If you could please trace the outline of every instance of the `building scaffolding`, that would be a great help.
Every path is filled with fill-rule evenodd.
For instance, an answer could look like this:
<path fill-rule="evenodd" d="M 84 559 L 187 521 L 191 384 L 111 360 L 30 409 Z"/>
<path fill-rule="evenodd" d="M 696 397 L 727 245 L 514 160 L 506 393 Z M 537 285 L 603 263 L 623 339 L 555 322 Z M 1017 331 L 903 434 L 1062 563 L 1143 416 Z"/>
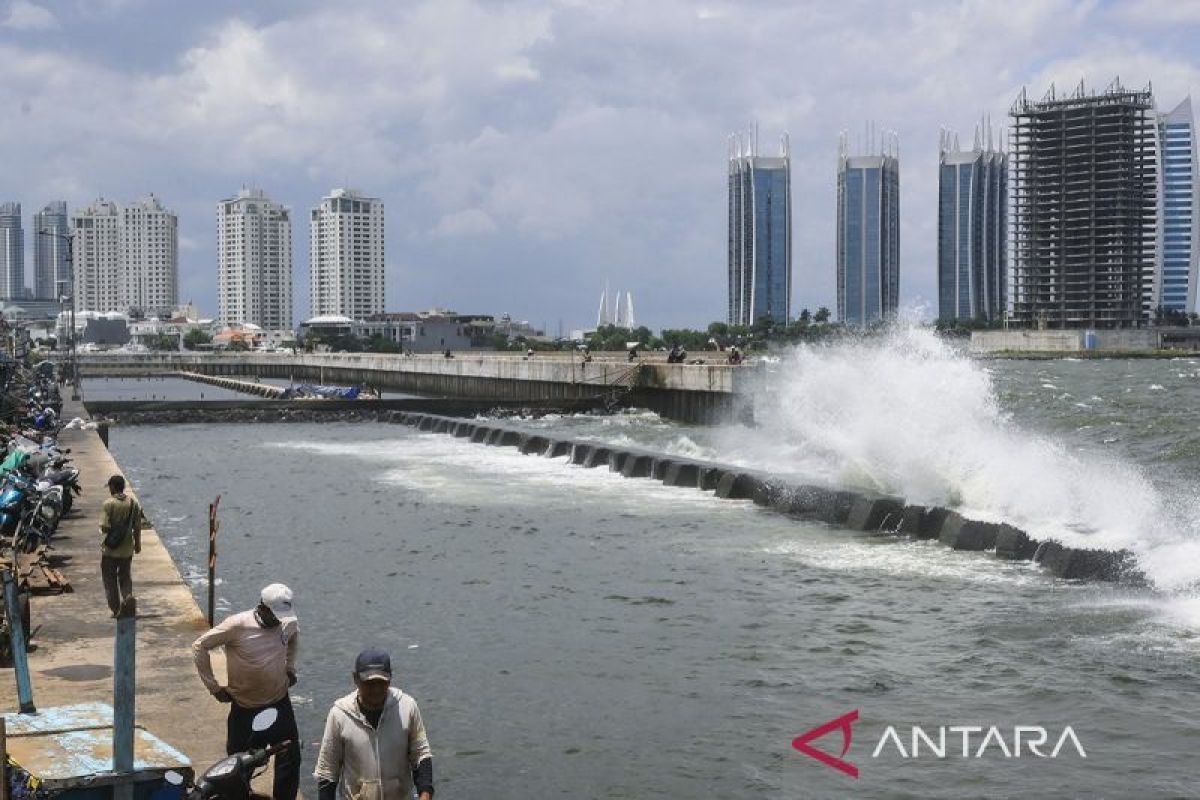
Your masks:
<path fill-rule="evenodd" d="M 1030 101 L 1023 90 L 1011 109 L 1010 152 L 1013 272 L 1012 277 L 1012 322 L 1045 328 L 1113 328 L 1138 326 L 1149 318 L 1154 293 L 1157 186 L 1156 115 L 1151 87 L 1136 91 L 1124 89 L 1117 80 L 1101 93 L 1088 94 L 1082 82 L 1070 96 L 1058 97 L 1053 86 L 1041 101 Z"/>

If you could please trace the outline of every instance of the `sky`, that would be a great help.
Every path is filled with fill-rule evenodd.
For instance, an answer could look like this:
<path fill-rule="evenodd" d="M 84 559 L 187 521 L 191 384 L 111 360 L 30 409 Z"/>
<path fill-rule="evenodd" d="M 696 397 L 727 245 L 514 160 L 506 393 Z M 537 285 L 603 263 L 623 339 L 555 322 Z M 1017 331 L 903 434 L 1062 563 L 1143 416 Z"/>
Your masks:
<path fill-rule="evenodd" d="M 75 210 L 102 196 L 125 203 L 155 192 L 180 218 L 180 299 L 216 313 L 216 203 L 247 186 L 260 187 L 294 212 L 296 320 L 308 316 L 308 211 L 334 188 L 348 186 L 383 199 L 386 210 L 387 309 L 450 308 L 462 313 L 511 314 L 555 333 L 594 324 L 601 288 L 632 292 L 637 321 L 652 327 L 700 327 L 726 316 L 727 136 L 757 124 L 761 154 L 774 154 L 780 133 L 789 133 L 792 151 L 793 309 L 834 307 L 837 138 L 847 129 L 853 150 L 867 124 L 899 132 L 901 150 L 901 305 L 936 313 L 936 190 L 939 129 L 958 129 L 965 143 L 985 115 L 999 129 L 1022 86 L 1037 99 L 1049 89 L 1104 88 L 1116 77 L 1133 89 L 1151 84 L 1163 112 L 1200 88 L 1200 0 L 967 0 L 963 2 L 642 0 L 384 0 L 380 2 L 77 0 L 0 0 L 0 199 L 22 202 L 28 241 L 34 211 L 59 198 Z"/>

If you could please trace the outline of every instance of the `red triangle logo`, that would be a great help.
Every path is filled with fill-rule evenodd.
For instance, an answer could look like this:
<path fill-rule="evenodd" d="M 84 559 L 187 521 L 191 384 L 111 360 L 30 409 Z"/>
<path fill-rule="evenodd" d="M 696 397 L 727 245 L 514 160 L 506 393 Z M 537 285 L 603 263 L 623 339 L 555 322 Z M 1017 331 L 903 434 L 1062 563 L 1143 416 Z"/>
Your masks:
<path fill-rule="evenodd" d="M 843 760 L 851 745 L 852 739 L 852 724 L 858 720 L 860 712 L 856 709 L 849 713 L 820 725 L 793 739 L 792 747 L 805 754 L 856 779 L 860 776 L 858 768 L 850 762 Z M 836 757 L 814 747 L 810 743 L 835 730 L 841 730 L 842 734 L 843 744 L 840 756 Z"/>

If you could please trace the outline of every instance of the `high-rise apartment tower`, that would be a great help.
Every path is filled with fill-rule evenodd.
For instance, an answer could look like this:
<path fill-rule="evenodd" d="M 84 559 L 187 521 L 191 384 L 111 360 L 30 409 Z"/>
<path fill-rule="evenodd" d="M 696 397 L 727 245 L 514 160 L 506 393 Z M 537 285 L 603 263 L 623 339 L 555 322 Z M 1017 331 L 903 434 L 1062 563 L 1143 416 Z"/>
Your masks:
<path fill-rule="evenodd" d="M 71 216 L 74 238 L 73 256 L 76 306 L 77 310 L 129 313 L 136 312 L 149 316 L 170 314 L 178 302 L 178 218 L 154 196 L 150 196 L 123 208 L 114 202 L 101 199 Z"/>
<path fill-rule="evenodd" d="M 894 316 L 898 306 L 899 268 L 899 142 L 896 133 L 886 132 L 880 138 L 879 155 L 849 155 L 847 134 L 842 135 L 839 146 L 837 200 L 837 311 L 839 319 L 848 325 L 865 325 Z"/>
<path fill-rule="evenodd" d="M 76 309 L 82 311 L 122 311 L 120 285 L 122 257 L 121 216 L 120 209 L 115 202 L 99 199 L 90 205 L 72 214 L 72 227 L 74 231 L 73 264 L 75 287 L 74 293 Z"/>
<path fill-rule="evenodd" d="M 20 300 L 24 295 L 24 242 L 21 204 L 17 202 L 0 203 L 0 283 L 3 298 Z"/>
<path fill-rule="evenodd" d="M 731 136 L 728 164 L 728 323 L 735 325 L 750 325 L 760 318 L 769 317 L 779 323 L 786 323 L 790 317 L 792 257 L 789 141 L 786 133 L 781 139 L 780 155 L 776 157 L 761 157 L 757 151 L 756 134 Z"/>
<path fill-rule="evenodd" d="M 218 250 L 218 319 L 225 323 L 251 323 L 270 330 L 292 328 L 293 278 L 292 228 L 290 210 L 272 201 L 262 189 L 243 188 L 236 197 L 221 201 L 217 206 Z"/>
<path fill-rule="evenodd" d="M 339 315 L 359 320 L 384 311 L 384 205 L 380 199 L 368 197 L 352 189 L 336 189 L 311 211 L 310 242 L 310 287 L 312 316 Z"/>
<path fill-rule="evenodd" d="M 1158 255 L 1161 261 L 1161 275 L 1158 285 L 1158 306 L 1167 311 L 1194 313 L 1197 307 L 1198 260 L 1200 256 L 1200 161 L 1198 157 L 1196 129 L 1190 96 L 1170 112 L 1161 116 L 1159 128 L 1161 165 L 1160 242 Z"/>
<path fill-rule="evenodd" d="M 64 201 L 54 201 L 49 203 L 33 216 L 34 288 L 34 296 L 39 299 L 55 299 L 70 295 L 71 266 L 69 256 L 69 242 L 63 238 L 70 235 L 67 205 Z"/>
<path fill-rule="evenodd" d="M 986 124 L 976 128 L 973 147 L 965 151 L 960 148 L 957 135 L 948 131 L 942 131 L 939 146 L 938 290 L 939 294 L 939 318 L 995 321 L 1003 318 L 1007 301 L 1007 157 L 993 145 L 991 126 Z"/>
<path fill-rule="evenodd" d="M 122 208 L 122 270 L 120 310 L 136 310 L 147 316 L 168 316 L 178 303 L 178 216 L 167 208 L 152 194 L 145 198 Z"/>
<path fill-rule="evenodd" d="M 1041 101 L 1029 101 L 1024 89 L 1011 109 L 1010 150 L 1013 267 L 1012 280 L 1012 320 L 1031 326 L 1055 328 L 1131 327 L 1141 324 L 1152 313 L 1155 295 L 1157 194 L 1156 117 L 1151 90 L 1126 90 L 1115 80 L 1105 91 L 1089 95 L 1082 84 L 1068 97 L 1058 97 L 1053 87 Z"/>

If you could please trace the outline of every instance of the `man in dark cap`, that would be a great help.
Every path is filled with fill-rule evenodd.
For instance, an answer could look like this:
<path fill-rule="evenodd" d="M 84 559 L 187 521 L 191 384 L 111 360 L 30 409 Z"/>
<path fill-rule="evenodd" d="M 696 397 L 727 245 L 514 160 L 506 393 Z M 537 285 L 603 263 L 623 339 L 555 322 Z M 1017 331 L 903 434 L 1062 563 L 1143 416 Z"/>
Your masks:
<path fill-rule="evenodd" d="M 421 800 L 431 800 L 434 793 L 431 750 L 416 699 L 391 686 L 392 670 L 390 656 L 382 650 L 369 647 L 357 656 L 353 676 L 356 690 L 335 702 L 328 715 L 314 776 L 318 781 L 319 800 L 335 800 L 340 782 L 344 797 L 368 797 L 380 800 L 409 800 L 415 787 Z"/>

